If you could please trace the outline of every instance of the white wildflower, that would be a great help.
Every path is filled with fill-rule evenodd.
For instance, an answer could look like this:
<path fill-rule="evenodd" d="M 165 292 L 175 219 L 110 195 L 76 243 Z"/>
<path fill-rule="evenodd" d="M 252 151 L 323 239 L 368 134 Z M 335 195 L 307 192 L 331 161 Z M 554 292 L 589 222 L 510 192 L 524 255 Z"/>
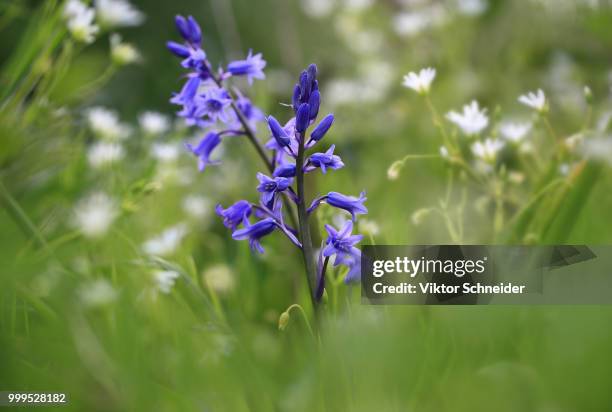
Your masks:
<path fill-rule="evenodd" d="M 128 137 L 131 132 L 130 127 L 120 122 L 118 115 L 115 111 L 103 107 L 98 106 L 89 108 L 86 112 L 87 120 L 92 131 L 100 137 L 110 140 L 120 140 Z"/>
<path fill-rule="evenodd" d="M 486 0 L 457 0 L 457 9 L 459 13 L 468 16 L 476 16 L 480 15 L 485 12 L 488 7 L 488 4 Z"/>
<path fill-rule="evenodd" d="M 136 63 L 140 61 L 141 57 L 139 52 L 131 43 L 122 42 L 122 37 L 118 34 L 115 33 L 110 36 L 111 58 L 114 63 L 121 66 Z"/>
<path fill-rule="evenodd" d="M 127 0 L 96 0 L 96 7 L 100 23 L 106 27 L 137 26 L 143 23 L 145 17 L 143 13 L 137 9 Z"/>
<path fill-rule="evenodd" d="M 205 285 L 216 293 L 224 294 L 229 292 L 235 287 L 235 283 L 234 275 L 229 267 L 223 264 L 218 264 L 211 267 L 204 271 L 202 276 Z"/>
<path fill-rule="evenodd" d="M 359 231 L 367 235 L 376 236 L 381 233 L 380 232 L 380 227 L 377 223 L 373 221 L 368 219 L 363 218 L 359 220 Z"/>
<path fill-rule="evenodd" d="M 78 42 L 91 43 L 95 40 L 95 37 L 99 30 L 98 26 L 94 24 L 95 14 L 95 9 L 87 7 L 87 5 L 78 0 L 69 0 L 64 7 L 63 13 L 64 17 L 67 21 L 67 26 L 70 33 Z"/>
<path fill-rule="evenodd" d="M 570 170 L 570 165 L 567 163 L 562 163 L 561 165 L 560 163 L 558 170 L 560 175 L 565 176 L 566 176 L 569 174 Z"/>
<path fill-rule="evenodd" d="M 116 202 L 104 193 L 101 192 L 93 194 L 79 202 L 75 208 L 74 213 L 74 224 L 85 236 L 93 238 L 101 237 L 107 232 L 111 225 L 118 215 L 119 211 Z"/>
<path fill-rule="evenodd" d="M 463 106 L 463 114 L 452 111 L 446 114 L 448 120 L 455 124 L 467 135 L 476 135 L 483 131 L 487 127 L 489 120 L 486 114 L 486 109 L 480 110 L 478 102 L 474 100 L 469 104 Z"/>
<path fill-rule="evenodd" d="M 188 214 L 195 219 L 200 220 L 206 218 L 210 213 L 212 209 L 212 205 L 210 200 L 203 196 L 195 195 L 188 195 L 183 199 L 182 206 L 183 210 Z"/>
<path fill-rule="evenodd" d="M 504 146 L 504 143 L 501 141 L 488 138 L 482 142 L 478 141 L 473 144 L 471 148 L 474 155 L 478 158 L 488 163 L 494 163 L 496 159 L 498 154 Z"/>
<path fill-rule="evenodd" d="M 413 37 L 430 28 L 442 25 L 447 21 L 447 11 L 440 5 L 437 4 L 429 6 L 423 7 L 415 11 L 397 13 L 393 19 L 393 26 L 396 33 L 401 36 L 408 37 Z"/>
<path fill-rule="evenodd" d="M 323 18 L 329 16 L 332 12 L 335 5 L 335 0 L 301 0 L 301 5 L 304 12 L 308 15 L 313 18 Z"/>
<path fill-rule="evenodd" d="M 403 86 L 410 88 L 414 90 L 418 93 L 423 95 L 428 93 L 430 89 L 431 84 L 434 79 L 436 75 L 436 70 L 433 68 L 425 68 L 420 70 L 418 74 L 414 72 L 410 72 L 405 77 L 404 75 Z"/>
<path fill-rule="evenodd" d="M 509 141 L 514 143 L 518 143 L 523 140 L 523 139 L 532 128 L 532 124 L 524 122 L 512 122 L 508 121 L 500 124 L 499 130 L 503 138 Z"/>
<path fill-rule="evenodd" d="M 521 95 L 518 99 L 519 102 L 525 105 L 534 109 L 539 112 L 544 113 L 547 109 L 547 104 L 546 97 L 542 89 L 539 89 L 535 92 L 529 92 L 525 95 Z"/>
<path fill-rule="evenodd" d="M 151 135 L 160 135 L 165 133 L 169 131 L 170 127 L 170 122 L 169 118 L 165 115 L 157 112 L 149 111 L 141 113 L 138 119 L 140 127 L 146 134 Z"/>
<path fill-rule="evenodd" d="M 595 137 L 587 139 L 584 142 L 580 147 L 582 154 L 588 158 L 598 161 L 602 161 L 606 162 L 612 166 L 612 136 L 607 136 L 605 137 Z"/>
<path fill-rule="evenodd" d="M 146 241 L 141 248 L 148 254 L 153 255 L 164 256 L 169 255 L 176 251 L 182 240 L 187 233 L 187 228 L 184 223 L 180 223 L 165 230 L 159 235 Z"/>
<path fill-rule="evenodd" d="M 151 147 L 151 153 L 154 158 L 161 162 L 170 163 L 174 162 L 178 159 L 181 152 L 180 148 L 177 144 L 173 143 L 154 143 Z"/>
<path fill-rule="evenodd" d="M 446 146 L 441 146 L 439 149 L 439 153 L 442 158 L 445 159 L 449 159 L 450 157 L 449 151 L 448 150 Z"/>
<path fill-rule="evenodd" d="M 156 282 L 158 288 L 161 293 L 169 294 L 175 283 L 176 279 L 180 276 L 178 272 L 169 270 L 159 270 L 154 272 L 153 271 L 153 276 Z"/>
<path fill-rule="evenodd" d="M 100 168 L 117 162 L 124 158 L 125 153 L 123 147 L 119 144 L 112 142 L 97 142 L 90 146 L 87 152 L 88 163 L 94 168 Z"/>
<path fill-rule="evenodd" d="M 80 299 L 86 306 L 93 307 L 98 307 L 108 305 L 116 300 L 118 293 L 108 281 L 104 279 L 99 279 L 82 286 L 79 290 Z"/>

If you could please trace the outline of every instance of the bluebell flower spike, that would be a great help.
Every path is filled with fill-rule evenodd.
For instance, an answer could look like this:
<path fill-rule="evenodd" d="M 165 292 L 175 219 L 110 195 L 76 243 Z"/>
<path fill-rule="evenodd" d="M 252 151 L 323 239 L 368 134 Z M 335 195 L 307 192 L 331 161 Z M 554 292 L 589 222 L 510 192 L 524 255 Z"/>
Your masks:
<path fill-rule="evenodd" d="M 221 142 L 221 138 L 219 134 L 215 132 L 210 132 L 205 135 L 195 147 L 188 143 L 186 144 L 186 148 L 194 154 L 198 158 L 199 162 L 198 169 L 199 167 L 200 172 L 204 171 L 207 166 L 214 164 L 218 164 L 218 161 L 212 161 L 210 157 L 213 151 Z"/>

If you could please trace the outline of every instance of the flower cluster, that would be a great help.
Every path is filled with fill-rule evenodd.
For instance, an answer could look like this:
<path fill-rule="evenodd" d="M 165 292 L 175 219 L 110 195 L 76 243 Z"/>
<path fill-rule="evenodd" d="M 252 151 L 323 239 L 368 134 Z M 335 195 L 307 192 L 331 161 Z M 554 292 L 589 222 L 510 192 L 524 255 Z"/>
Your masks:
<path fill-rule="evenodd" d="M 217 163 L 211 159 L 212 152 L 221 142 L 221 137 L 251 134 L 257 122 L 264 119 L 262 112 L 246 97 L 240 94 L 234 97 L 225 84 L 231 76 L 245 77 L 250 85 L 254 79 L 265 79 L 263 71 L 266 64 L 261 55 L 250 52 L 244 60 L 230 62 L 225 69 L 214 70 L 202 46 L 202 34 L 200 26 L 193 17 L 176 16 L 175 21 L 179 33 L 183 39 L 183 43 L 169 41 L 166 46 L 173 54 L 182 59 L 181 66 L 188 70 L 185 83 L 181 90 L 172 97 L 171 103 L 181 106 L 178 115 L 183 118 L 188 126 L 195 126 L 207 130 L 202 139 L 195 145 L 186 146 L 199 160 L 199 168 L 202 172 L 207 166 Z"/>

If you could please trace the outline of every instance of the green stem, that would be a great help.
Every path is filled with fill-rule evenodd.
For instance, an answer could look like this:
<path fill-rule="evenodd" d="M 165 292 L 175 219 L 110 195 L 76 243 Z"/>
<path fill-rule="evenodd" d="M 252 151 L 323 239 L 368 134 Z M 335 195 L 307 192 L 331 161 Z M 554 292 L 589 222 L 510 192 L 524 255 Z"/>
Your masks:
<path fill-rule="evenodd" d="M 311 300 L 316 314 L 316 301 L 314 293 L 314 287 L 313 283 L 316 282 L 316 274 L 314 262 L 314 252 L 313 250 L 305 198 L 304 177 L 305 141 L 305 135 L 298 135 L 299 144 L 298 155 L 296 161 L 296 170 L 298 218 L 298 223 L 300 240 L 302 244 L 302 252 L 306 271 L 306 275 L 310 293 Z"/>
<path fill-rule="evenodd" d="M 313 338 L 316 338 L 310 323 L 306 314 L 304 310 L 301 305 L 297 304 L 293 304 L 289 306 L 285 312 L 289 314 L 292 309 L 297 308 L 300 312 L 303 318 L 308 330 L 310 334 Z"/>

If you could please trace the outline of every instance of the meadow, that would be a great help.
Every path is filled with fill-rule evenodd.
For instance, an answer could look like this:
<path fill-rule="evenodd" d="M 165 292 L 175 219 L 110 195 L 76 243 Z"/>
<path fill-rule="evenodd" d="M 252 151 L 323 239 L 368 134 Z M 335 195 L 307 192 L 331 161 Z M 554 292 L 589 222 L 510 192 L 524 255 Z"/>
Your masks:
<path fill-rule="evenodd" d="M 516 0 L 202 0 L 93 0 L 0 0 L 0 391 L 66 392 L 66 410 L 85 411 L 532 411 L 537 412 L 604 411 L 612 409 L 612 308 L 605 306 L 372 306 L 361 302 L 358 250 L 363 245 L 460 244 L 606 245 L 612 241 L 612 124 L 612 9 L 608 1 Z"/>

